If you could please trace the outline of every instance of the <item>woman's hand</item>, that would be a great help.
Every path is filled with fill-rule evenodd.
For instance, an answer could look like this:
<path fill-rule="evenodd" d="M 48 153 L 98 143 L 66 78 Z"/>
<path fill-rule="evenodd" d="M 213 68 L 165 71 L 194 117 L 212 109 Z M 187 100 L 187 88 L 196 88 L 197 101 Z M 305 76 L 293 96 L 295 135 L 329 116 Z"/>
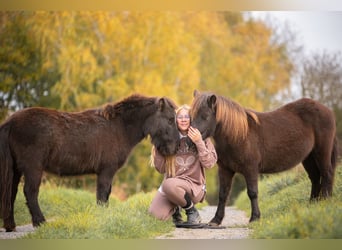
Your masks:
<path fill-rule="evenodd" d="M 198 129 L 191 126 L 190 125 L 188 132 L 188 136 L 193 142 L 194 143 L 196 144 L 197 142 L 202 141 L 202 137 L 200 131 Z"/>

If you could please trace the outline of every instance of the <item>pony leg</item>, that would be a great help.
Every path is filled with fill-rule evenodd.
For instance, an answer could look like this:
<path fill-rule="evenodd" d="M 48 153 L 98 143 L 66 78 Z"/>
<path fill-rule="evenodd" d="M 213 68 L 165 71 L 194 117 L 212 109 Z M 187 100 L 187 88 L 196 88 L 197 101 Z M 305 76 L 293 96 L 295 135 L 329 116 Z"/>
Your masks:
<path fill-rule="evenodd" d="M 330 137 L 328 134 L 323 138 L 318 138 L 315 147 L 312 152 L 313 157 L 315 160 L 316 165 L 320 174 L 320 183 L 321 187 L 320 192 L 316 197 L 326 198 L 332 196 L 334 178 L 338 151 L 337 139 L 331 133 Z"/>
<path fill-rule="evenodd" d="M 318 198 L 321 190 L 320 175 L 320 173 L 315 160 L 312 154 L 310 154 L 302 163 L 308 175 L 312 185 L 311 190 L 310 201 L 314 200 Z"/>
<path fill-rule="evenodd" d="M 260 211 L 258 203 L 258 173 L 249 173 L 252 175 L 244 175 L 246 181 L 247 189 L 247 193 L 251 203 L 251 213 L 250 222 L 252 222 L 259 219 L 260 217 Z"/>
<path fill-rule="evenodd" d="M 14 217 L 14 204 L 16 197 L 18 189 L 18 185 L 20 181 L 21 174 L 19 172 L 15 171 L 14 172 L 12 186 L 11 199 L 11 203 L 8 213 L 5 213 L 9 215 L 8 216 L 7 218 L 4 218 L 4 227 L 6 230 L 6 232 L 10 232 L 15 231 L 16 225 Z"/>
<path fill-rule="evenodd" d="M 321 174 L 321 191 L 320 196 L 323 198 L 327 198 L 332 196 L 334 177 L 335 173 L 335 169 L 332 165 L 331 163 L 330 154 L 329 157 L 325 156 L 324 158 L 320 159 L 317 160 L 318 164 L 318 167 Z"/>
<path fill-rule="evenodd" d="M 225 207 L 228 196 L 230 192 L 231 187 L 233 178 L 235 174 L 236 173 L 232 171 L 219 166 L 219 170 L 218 168 L 219 174 L 219 201 L 216 212 L 214 218 L 208 223 L 211 225 L 220 225 L 225 215 Z"/>
<path fill-rule="evenodd" d="M 99 205 L 107 205 L 108 203 L 109 196 L 111 192 L 112 184 L 113 177 L 116 171 L 114 168 L 108 168 L 103 168 L 103 170 L 99 173 L 97 175 L 97 195 L 96 193 L 97 203 Z"/>
<path fill-rule="evenodd" d="M 27 205 L 29 209 L 32 219 L 32 223 L 34 227 L 36 227 L 40 225 L 46 221 L 44 216 L 43 215 L 39 206 L 38 199 L 39 187 L 41 183 L 42 173 L 42 171 L 38 170 L 32 170 L 32 168 L 30 173 L 24 173 L 25 181 L 24 188 L 24 192 L 26 199 Z"/>

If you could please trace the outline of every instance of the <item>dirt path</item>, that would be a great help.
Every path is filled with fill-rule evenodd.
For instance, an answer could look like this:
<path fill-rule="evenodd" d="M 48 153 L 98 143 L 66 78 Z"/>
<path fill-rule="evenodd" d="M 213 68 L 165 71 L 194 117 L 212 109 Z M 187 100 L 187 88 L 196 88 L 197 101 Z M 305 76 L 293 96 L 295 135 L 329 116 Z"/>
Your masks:
<path fill-rule="evenodd" d="M 14 239 L 19 238 L 29 233 L 34 231 L 35 230 L 33 226 L 31 224 L 29 225 L 17 226 L 16 228 L 16 232 L 14 232 L 6 233 L 4 228 L 1 228 L 0 231 L 0 239 Z"/>
<path fill-rule="evenodd" d="M 226 207 L 225 213 L 225 217 L 221 225 L 227 227 L 224 229 L 195 229 L 177 228 L 172 232 L 158 237 L 155 239 L 246 239 L 252 231 L 248 227 L 248 223 L 249 219 L 246 215 L 244 211 L 238 210 L 234 207 Z M 202 218 L 202 222 L 208 222 L 212 219 L 215 214 L 216 210 L 216 206 L 208 206 L 198 211 Z"/>

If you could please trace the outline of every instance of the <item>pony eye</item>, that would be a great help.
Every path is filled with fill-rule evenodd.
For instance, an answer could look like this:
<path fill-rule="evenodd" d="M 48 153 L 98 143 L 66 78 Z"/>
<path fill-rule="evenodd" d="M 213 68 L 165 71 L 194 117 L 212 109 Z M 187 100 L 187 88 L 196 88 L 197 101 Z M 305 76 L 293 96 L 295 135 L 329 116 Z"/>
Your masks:
<path fill-rule="evenodd" d="M 173 124 L 174 122 L 174 118 L 170 118 L 168 122 L 169 124 Z"/>

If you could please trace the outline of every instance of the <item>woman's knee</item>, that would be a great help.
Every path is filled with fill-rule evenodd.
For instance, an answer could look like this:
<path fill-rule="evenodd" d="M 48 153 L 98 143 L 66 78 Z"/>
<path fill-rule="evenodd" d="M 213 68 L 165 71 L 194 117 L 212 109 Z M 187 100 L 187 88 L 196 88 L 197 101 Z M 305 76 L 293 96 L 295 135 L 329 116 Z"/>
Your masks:
<path fill-rule="evenodd" d="M 172 214 L 172 210 L 174 207 L 172 203 L 170 203 L 165 195 L 158 191 L 157 191 L 156 195 L 153 199 L 151 204 L 148 210 L 149 214 L 160 220 L 167 220 Z"/>
<path fill-rule="evenodd" d="M 158 210 L 158 209 L 153 206 L 150 206 L 148 210 L 149 214 L 158 219 L 160 219 L 161 216 L 159 215 Z"/>

